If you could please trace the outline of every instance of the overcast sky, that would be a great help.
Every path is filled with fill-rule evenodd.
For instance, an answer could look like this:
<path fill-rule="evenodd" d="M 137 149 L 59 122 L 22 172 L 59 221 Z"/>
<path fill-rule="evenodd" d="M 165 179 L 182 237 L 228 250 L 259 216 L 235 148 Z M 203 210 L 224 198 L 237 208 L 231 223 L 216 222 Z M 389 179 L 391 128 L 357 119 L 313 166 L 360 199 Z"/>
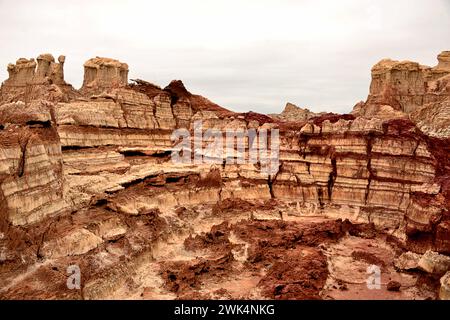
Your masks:
<path fill-rule="evenodd" d="M 403 60 L 412 60 L 435 66 L 437 53 L 450 49 L 450 0 L 351 0 L 310 1 L 304 0 L 206 1 L 69 1 L 52 0 L 29 1 L 16 0 L 12 1 L 0 0 L 0 79 L 7 79 L 6 65 L 20 57 L 30 58 L 46 52 L 56 56 L 66 54 L 65 79 L 79 89 L 82 82 L 84 61 L 95 56 L 116 58 L 129 64 L 130 70 L 129 78 L 140 78 L 164 86 L 174 79 L 182 79 L 189 91 L 205 96 L 219 104 L 236 111 L 254 111 L 264 113 L 280 112 L 288 101 L 315 111 L 349 112 L 355 103 L 367 97 L 371 66 L 381 59 L 387 57 Z"/>

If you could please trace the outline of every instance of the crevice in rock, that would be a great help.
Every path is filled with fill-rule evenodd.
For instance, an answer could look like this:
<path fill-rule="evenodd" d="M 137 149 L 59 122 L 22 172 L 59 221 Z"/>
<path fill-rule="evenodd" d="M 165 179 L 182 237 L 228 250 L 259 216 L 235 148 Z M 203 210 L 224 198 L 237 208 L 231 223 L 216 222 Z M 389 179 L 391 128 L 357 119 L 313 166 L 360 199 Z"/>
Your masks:
<path fill-rule="evenodd" d="M 127 118 L 127 113 L 123 106 L 121 102 L 116 101 L 116 99 L 113 99 L 114 101 L 120 108 L 122 110 L 123 118 L 125 122 L 126 127 L 128 128 L 129 126 Z"/>
<path fill-rule="evenodd" d="M 268 177 L 267 184 L 268 182 L 269 191 L 272 199 L 276 198 L 275 197 L 273 190 L 273 185 L 276 180 L 278 176 L 278 175 L 282 169 L 283 164 L 284 163 L 280 162 L 278 170 L 276 174 L 275 174 L 272 179 L 272 175 L 269 174 Z"/>
<path fill-rule="evenodd" d="M 274 181 L 272 180 L 270 174 L 268 177 L 268 185 L 271 198 L 274 199 L 275 197 L 273 190 L 273 183 Z"/>
<path fill-rule="evenodd" d="M 171 99 L 170 106 L 172 115 L 175 121 L 176 127 L 177 128 L 179 128 L 179 120 L 177 116 L 175 115 L 174 110 L 174 106 L 177 102 L 179 98 L 176 95 L 172 94 L 171 95 Z"/>
<path fill-rule="evenodd" d="M 135 150 L 129 150 L 125 151 L 121 151 L 119 152 L 125 156 L 125 157 L 142 156 L 146 156 L 146 154 L 144 152 Z"/>
<path fill-rule="evenodd" d="M 218 193 L 219 202 L 220 201 L 222 201 L 222 193 L 223 189 L 224 188 L 220 187 Z"/>
<path fill-rule="evenodd" d="M 328 181 L 327 185 L 328 191 L 329 200 L 331 201 L 332 194 L 333 190 L 333 188 L 337 175 L 336 158 L 333 157 L 331 160 L 332 167 L 332 171 L 330 172 Z"/>
<path fill-rule="evenodd" d="M 166 151 L 159 152 L 152 154 L 152 157 L 157 158 L 165 158 L 170 156 L 172 152 L 171 150 L 164 150 Z"/>
<path fill-rule="evenodd" d="M 91 202 L 91 207 L 101 207 L 107 205 L 108 201 L 107 199 L 103 198 L 96 198 L 98 199 L 93 199 Z"/>
<path fill-rule="evenodd" d="M 26 155 L 26 151 L 29 139 L 27 138 L 24 142 L 20 143 L 21 155 L 19 161 L 18 172 L 18 176 L 21 177 L 23 176 L 25 169 Z"/>
<path fill-rule="evenodd" d="M 136 185 L 142 182 L 144 182 L 145 179 L 149 177 L 144 177 L 146 178 L 140 178 L 127 182 L 119 184 L 126 189 L 134 185 Z"/>
<path fill-rule="evenodd" d="M 374 174 L 371 165 L 372 152 L 373 134 L 369 133 L 366 138 L 367 144 L 366 148 L 367 160 L 367 169 L 369 173 L 368 182 L 366 188 L 364 202 L 365 206 L 367 204 L 370 188 L 371 183 L 374 178 Z"/>
<path fill-rule="evenodd" d="M 153 120 L 154 118 L 155 124 L 155 129 L 161 128 L 160 127 L 160 125 L 156 115 L 156 104 L 152 106 Z"/>
<path fill-rule="evenodd" d="M 318 198 L 319 204 L 321 209 L 324 209 L 323 195 L 323 191 L 321 187 L 317 187 Z"/>
<path fill-rule="evenodd" d="M 172 183 L 176 183 L 181 181 L 184 177 L 180 176 L 176 176 L 178 177 L 166 177 L 165 182 L 169 184 Z"/>
<path fill-rule="evenodd" d="M 43 121 L 31 120 L 26 122 L 26 125 L 30 127 L 50 128 L 51 126 L 51 122 L 50 120 L 46 121 Z"/>
<path fill-rule="evenodd" d="M 69 151 L 74 150 L 72 151 L 87 149 L 99 149 L 95 147 L 84 146 L 80 146 L 70 145 L 68 146 L 61 146 L 61 150 L 64 152 L 65 151 Z"/>
<path fill-rule="evenodd" d="M 37 249 L 36 254 L 37 259 L 43 259 L 44 257 L 41 253 L 41 249 L 44 242 L 45 238 L 51 227 L 56 221 L 57 220 L 54 220 L 50 222 L 43 232 Z"/>
<path fill-rule="evenodd" d="M 303 158 L 304 160 L 306 157 L 306 150 L 309 138 L 307 135 L 301 134 L 300 135 L 298 141 L 299 153 Z"/>

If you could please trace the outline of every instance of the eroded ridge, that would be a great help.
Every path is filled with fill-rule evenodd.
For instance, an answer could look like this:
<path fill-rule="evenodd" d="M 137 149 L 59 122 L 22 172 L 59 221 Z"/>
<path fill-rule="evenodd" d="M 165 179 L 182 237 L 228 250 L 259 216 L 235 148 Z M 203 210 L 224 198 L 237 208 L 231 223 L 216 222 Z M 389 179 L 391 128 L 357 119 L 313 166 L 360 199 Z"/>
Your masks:
<path fill-rule="evenodd" d="M 64 56 L 57 61 L 48 53 L 35 59 L 19 59 L 16 64 L 8 66 L 9 77 L 0 88 L 0 297 L 7 299 L 96 299 L 103 298 L 168 299 L 214 298 L 235 299 L 348 299 L 367 298 L 432 299 L 449 297 L 450 207 L 449 119 L 448 52 L 442 52 L 437 67 L 425 67 L 416 63 L 383 60 L 372 69 L 372 81 L 368 101 L 357 105 L 351 114 L 314 113 L 289 104 L 281 116 L 231 112 L 201 96 L 190 93 L 178 79 L 163 88 L 143 80 L 128 81 L 128 65 L 117 60 L 97 57 L 86 61 L 83 87 L 78 91 L 64 81 Z M 172 158 L 174 130 L 184 129 L 193 136 L 194 155 L 206 160 L 212 137 L 198 140 L 194 133 L 199 120 L 202 126 L 201 135 L 209 129 L 225 133 L 231 130 L 260 132 L 272 129 L 279 130 L 278 168 L 270 175 L 261 172 L 261 162 L 228 161 L 243 152 L 235 145 L 221 145 L 223 157 L 212 163 L 175 163 Z M 377 266 L 381 273 L 380 288 L 372 290 L 367 287 L 367 268 Z M 77 266 L 81 274 L 80 288 L 68 287 L 68 266 Z M 253 145 L 247 136 L 242 144 L 246 153 Z"/>

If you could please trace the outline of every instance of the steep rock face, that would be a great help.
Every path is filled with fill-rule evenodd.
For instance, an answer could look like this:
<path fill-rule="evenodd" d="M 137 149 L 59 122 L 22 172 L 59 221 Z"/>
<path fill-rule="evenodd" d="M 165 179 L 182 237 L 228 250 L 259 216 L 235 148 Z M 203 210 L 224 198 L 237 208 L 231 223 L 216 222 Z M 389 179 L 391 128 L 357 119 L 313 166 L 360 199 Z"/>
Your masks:
<path fill-rule="evenodd" d="M 64 77 L 63 68 L 65 60 L 65 56 L 59 56 L 57 63 L 51 54 L 43 54 L 37 57 L 37 62 L 33 59 L 29 59 L 21 58 L 17 60 L 16 64 L 9 64 L 8 67 L 9 78 L 4 83 L 5 86 L 25 86 L 35 84 L 55 84 L 60 85 L 65 84 Z"/>
<path fill-rule="evenodd" d="M 107 191 L 123 189 L 122 184 L 146 177 L 145 173 L 156 161 L 166 163 L 158 169 L 164 172 L 182 169 L 172 165 L 167 157 L 172 149 L 171 133 L 176 128 L 194 129 L 193 122 L 201 119 L 203 131 L 212 128 L 224 131 L 228 129 L 281 128 L 280 165 L 279 172 L 268 178 L 260 173 L 257 166 L 232 164 L 218 168 L 224 184 L 220 192 L 223 197 L 252 197 L 251 187 L 263 198 L 274 198 L 296 203 L 303 207 L 302 212 L 349 218 L 355 221 L 372 222 L 406 241 L 409 235 L 424 233 L 435 239 L 426 245 L 446 252 L 448 240 L 443 231 L 447 224 L 445 203 L 439 178 L 448 168 L 430 148 L 431 142 L 407 120 L 368 119 L 334 115 L 307 116 L 305 121 L 291 125 L 287 122 L 266 124 L 274 120 L 260 116 L 233 114 L 203 98 L 190 94 L 179 79 L 163 89 L 138 79 L 133 86 L 125 87 L 127 66 L 113 59 L 95 58 L 85 63 L 85 82 L 81 92 L 89 88 L 102 91 L 88 99 L 42 104 L 4 105 L 2 111 L 3 121 L 27 127 L 34 123 L 45 126 L 39 130 L 53 132 L 52 146 L 41 147 L 47 158 L 59 164 L 58 174 L 40 181 L 46 185 L 58 182 L 55 194 L 47 195 L 49 202 L 64 189 L 66 198 L 49 213 L 64 208 L 67 203 L 82 205 Z M 412 70 L 430 70 L 413 63 L 399 63 L 385 60 L 374 67 L 373 74 L 377 76 L 371 86 L 371 94 L 375 99 L 386 78 L 397 76 L 397 71 L 406 76 Z M 9 214 L 9 220 L 15 224 L 27 224 L 29 212 L 42 207 L 45 196 L 28 208 L 15 208 L 15 214 Z M 200 152 L 207 156 L 207 146 L 212 139 L 204 141 Z M 226 145 L 219 157 L 225 157 L 230 151 Z M 443 63 L 436 70 L 446 69 L 444 54 Z M 63 172 L 62 163 L 66 171 L 64 184 L 61 179 Z M 77 199 L 77 195 L 82 188 L 84 194 Z M 48 153 L 56 147 L 59 153 Z M 242 193 L 237 190 L 247 184 Z M 427 198 L 427 202 L 421 201 L 421 195 Z M 385 69 L 394 75 L 386 76 Z M 433 108 L 444 108 L 441 103 Z"/>
<path fill-rule="evenodd" d="M 353 114 L 361 116 L 382 118 L 388 110 L 391 117 L 404 117 L 402 113 L 410 116 L 411 120 L 428 134 L 439 137 L 449 137 L 448 126 L 449 117 L 447 107 L 450 95 L 450 67 L 449 62 L 450 54 L 447 50 L 438 55 L 438 65 L 434 67 L 423 66 L 415 62 L 405 61 L 398 61 L 387 59 L 382 60 L 372 68 L 372 78 L 369 95 L 366 102 L 355 106 Z M 443 119 L 434 123 L 437 118 Z"/>
<path fill-rule="evenodd" d="M 1 213 L 3 218 L 15 225 L 27 224 L 42 220 L 45 216 L 59 214 L 68 208 L 63 198 L 63 178 L 62 157 L 60 140 L 51 119 L 50 106 L 44 102 L 35 102 L 27 105 L 19 102 L 0 106 L 0 122 L 4 128 L 0 133 L 1 138 L 0 161 L 1 165 L 0 182 Z"/>
<path fill-rule="evenodd" d="M 298 133 L 292 132 L 282 138 L 280 154 L 281 168 L 272 186 L 275 197 L 300 202 L 300 207 L 306 212 L 310 211 L 338 217 L 345 217 L 355 221 L 371 222 L 414 245 L 414 241 L 406 237 L 416 232 L 433 233 L 438 225 L 446 225 L 448 218 L 448 204 L 440 196 L 441 185 L 438 181 L 438 158 L 429 150 L 430 143 L 424 135 L 420 135 L 408 120 L 384 121 L 375 119 L 371 120 L 358 119 L 348 121 L 342 120 L 332 123 L 327 120 L 315 128 L 308 123 Z M 441 235 L 435 243 L 447 242 L 446 237 Z M 439 245 L 440 250 L 449 250 Z M 423 197 L 428 198 L 427 202 L 422 201 Z"/>
<path fill-rule="evenodd" d="M 42 54 L 35 59 L 29 59 L 21 58 L 17 60 L 16 64 L 9 64 L 8 67 L 9 78 L 3 82 L 0 91 L 0 103 L 20 101 L 29 102 L 34 100 L 67 101 L 76 97 L 77 93 L 72 87 L 65 82 L 64 77 L 64 68 L 65 56 L 59 56 L 57 63 L 51 54 Z"/>
<path fill-rule="evenodd" d="M 420 130 L 428 135 L 436 137 L 450 137 L 450 99 L 447 99 L 441 102 L 433 103 L 426 104 L 412 112 L 409 116 L 411 120 L 415 123 Z"/>
<path fill-rule="evenodd" d="M 126 86 L 128 82 L 128 65 L 117 60 L 108 58 L 96 57 L 85 62 L 84 67 L 84 77 L 83 84 L 81 91 L 85 93 L 100 93 L 106 89 Z"/>
<path fill-rule="evenodd" d="M 35 86 L 27 81 L 14 87 L 11 82 L 3 87 L 0 110 L 0 258 L 8 272 L 41 259 L 54 259 L 63 266 L 70 259 L 76 259 L 88 272 L 84 293 L 86 297 L 106 297 L 122 285 L 136 261 L 148 263 L 156 241 L 163 241 L 166 236 L 193 230 L 204 232 L 203 219 L 220 222 L 221 215 L 229 215 L 231 219 L 262 220 L 316 218 L 348 219 L 354 224 L 375 226 L 376 230 L 394 237 L 402 247 L 418 253 L 430 250 L 450 254 L 450 140 L 444 138 L 449 126 L 445 117 L 448 107 L 442 85 L 446 78 L 448 64 L 445 52 L 438 67 L 428 68 L 412 63 L 383 62 L 374 68 L 369 102 L 359 104 L 353 115 L 319 114 L 290 118 L 298 109 L 289 107 L 283 119 L 250 112 L 241 114 L 228 111 L 203 97 L 190 93 L 178 79 L 163 88 L 142 80 L 127 85 L 128 66 L 114 59 L 93 58 L 85 64 L 85 83 L 78 93 L 64 84 L 41 83 L 28 100 L 7 90 L 34 90 Z M 255 142 L 246 137 L 241 150 L 234 144 L 212 149 L 208 147 L 215 138 L 193 136 L 201 119 L 201 136 L 209 129 L 220 130 L 223 139 L 227 131 L 236 130 L 261 132 L 265 129 L 280 129 L 279 166 L 269 175 L 261 170 L 266 155 L 259 155 L 259 161 L 240 163 L 233 160 L 250 149 Z M 186 129 L 191 135 L 190 143 L 192 155 L 215 161 L 211 163 L 173 163 L 171 155 L 175 142 L 171 136 L 175 129 Z M 433 98 L 421 84 L 425 74 L 439 89 Z M 207 263 L 230 263 L 241 256 L 228 253 Z M 395 89 L 400 95 L 390 95 L 391 80 L 403 77 L 406 82 Z M 32 72 L 27 68 L 20 77 L 31 79 L 49 71 Z M 53 86 L 61 87 L 62 98 L 47 96 Z M 325 257 L 320 254 L 321 286 L 325 280 Z M 340 220 L 338 229 L 330 233 L 333 237 L 344 234 L 344 226 Z M 286 239 L 302 237 L 288 233 L 280 238 Z M 276 232 L 283 233 L 286 227 L 282 222 Z M 270 289 L 273 279 L 269 277 L 264 284 Z M 259 260 L 255 252 L 250 252 L 250 259 Z M 416 94 L 403 96 L 405 89 Z M 411 82 L 412 73 L 420 78 Z M 426 105 L 419 98 L 428 96 Z M 268 296 L 277 296 L 274 288 Z M 9 297 L 18 293 L 11 289 Z"/>
<path fill-rule="evenodd" d="M 446 70 L 446 71 L 450 70 L 450 51 L 444 51 L 438 55 L 438 64 L 437 69 Z"/>

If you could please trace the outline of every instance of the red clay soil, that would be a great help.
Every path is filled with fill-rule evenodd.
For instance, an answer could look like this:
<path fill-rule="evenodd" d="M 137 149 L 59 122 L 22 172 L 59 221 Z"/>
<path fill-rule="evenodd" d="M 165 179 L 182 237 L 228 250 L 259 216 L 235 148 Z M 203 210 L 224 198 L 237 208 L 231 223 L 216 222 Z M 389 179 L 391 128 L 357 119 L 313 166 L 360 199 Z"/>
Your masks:
<path fill-rule="evenodd" d="M 286 251 L 282 259 L 274 262 L 267 273 L 260 281 L 258 285 L 262 289 L 263 295 L 271 299 L 311 299 L 320 299 L 319 294 L 325 284 L 328 275 L 327 262 L 326 258 L 318 249 L 312 248 L 303 249 L 299 247 L 292 250 Z"/>
<path fill-rule="evenodd" d="M 185 239 L 184 243 L 184 247 L 188 250 L 193 251 L 204 249 L 208 250 L 215 253 L 219 253 L 223 255 L 228 253 L 234 247 L 229 240 L 230 230 L 229 223 L 226 221 L 218 225 L 214 225 L 209 232 L 199 234 L 194 237 L 191 235 Z"/>
<path fill-rule="evenodd" d="M 250 111 L 250 112 L 239 114 L 242 116 L 244 116 L 245 121 L 249 122 L 250 121 L 258 121 L 260 125 L 262 125 L 266 123 L 278 123 L 282 122 L 278 120 L 271 117 L 267 115 L 262 114 Z"/>
<path fill-rule="evenodd" d="M 222 185 L 222 177 L 219 169 L 215 168 L 216 169 L 212 169 L 207 173 L 206 177 L 202 178 L 199 179 L 196 184 L 196 187 L 206 187 L 210 188 L 221 187 Z"/>
<path fill-rule="evenodd" d="M 180 80 L 172 80 L 169 85 L 164 88 L 163 90 L 170 93 L 172 98 L 174 98 L 177 100 L 181 98 L 189 99 L 192 95 L 185 87 L 182 81 Z"/>
<path fill-rule="evenodd" d="M 219 215 L 223 212 L 237 211 L 244 212 L 248 212 L 252 207 L 253 209 L 253 204 L 245 200 L 243 200 L 239 198 L 236 199 L 232 198 L 227 198 L 226 200 L 220 201 L 213 205 L 212 212 L 215 215 Z"/>
<path fill-rule="evenodd" d="M 177 294 L 178 298 L 183 299 L 197 297 L 193 294 L 211 281 L 216 283 L 236 273 L 234 257 L 232 253 L 232 249 L 242 249 L 243 244 L 232 244 L 229 239 L 231 231 L 240 239 L 248 243 L 248 257 L 243 266 L 245 271 L 255 274 L 262 274 L 258 285 L 264 297 L 274 299 L 320 299 L 320 292 L 324 285 L 328 275 L 326 258 L 320 250 L 318 245 L 337 240 L 344 235 L 348 225 L 340 220 L 333 221 L 300 223 L 294 222 L 285 222 L 276 220 L 260 221 L 242 220 L 235 224 L 230 224 L 226 222 L 213 226 L 209 232 L 203 233 L 194 237 L 190 236 L 184 242 L 185 249 L 193 251 L 205 250 L 211 254 L 206 258 L 198 258 L 188 261 L 161 262 L 161 273 L 167 289 Z"/>
<path fill-rule="evenodd" d="M 356 250 L 352 252 L 351 256 L 356 260 L 360 260 L 373 265 L 381 266 L 385 266 L 385 262 L 383 260 L 368 252 L 363 251 L 359 250 Z"/>
<path fill-rule="evenodd" d="M 171 103 L 174 104 L 181 98 L 188 100 L 194 113 L 198 111 L 214 111 L 221 118 L 238 115 L 237 114 L 227 109 L 222 107 L 206 98 L 202 96 L 193 94 L 188 91 L 181 80 L 174 80 L 167 86 L 163 89 L 156 85 L 142 80 L 136 79 L 138 80 L 132 80 L 136 83 L 129 84 L 127 88 L 146 94 L 148 97 L 152 98 L 160 94 L 168 94 L 171 98 Z"/>
<path fill-rule="evenodd" d="M 342 119 L 345 120 L 354 120 L 355 118 L 356 117 L 350 114 L 342 114 L 328 113 L 326 114 L 311 118 L 311 121 L 316 125 L 320 126 L 323 122 L 328 120 L 332 123 L 334 123 Z"/>
<path fill-rule="evenodd" d="M 240 238 L 252 244 L 254 250 L 253 254 L 257 260 L 256 256 L 262 254 L 265 256 L 271 255 L 270 249 L 283 248 L 293 248 L 298 245 L 315 246 L 325 242 L 337 240 L 344 235 L 347 227 L 345 223 L 339 219 L 319 223 L 313 222 L 306 222 L 301 224 L 297 223 L 278 220 L 252 221 L 242 221 L 234 226 L 233 230 Z"/>
<path fill-rule="evenodd" d="M 0 297 L 6 299 L 18 299 L 22 297 L 30 299 L 43 299 L 58 298 L 63 299 L 79 297 L 79 293 L 75 293 L 66 287 L 66 269 L 68 265 L 73 264 L 79 265 L 83 275 L 83 281 L 100 278 L 109 271 L 99 267 L 95 254 L 102 250 L 105 250 L 105 246 L 111 247 L 115 246 L 126 252 L 126 259 L 130 260 L 141 253 L 133 248 L 139 247 L 143 250 L 148 247 L 166 231 L 167 221 L 159 216 L 159 212 L 155 211 L 137 216 L 130 216 L 118 215 L 111 211 L 103 209 L 104 205 L 100 205 L 97 209 L 94 205 L 91 210 L 73 215 L 67 215 L 54 218 L 48 218 L 36 224 L 25 227 L 14 227 L 10 225 L 3 229 L 9 253 L 18 253 L 7 257 L 6 261 L 0 263 L 0 274 L 6 275 L 10 273 L 26 272 L 26 268 L 33 263 L 41 261 L 42 256 L 41 247 L 44 242 L 54 241 L 64 236 L 74 230 L 78 230 L 84 227 L 92 232 L 96 233 L 99 225 L 110 218 L 118 218 L 129 228 L 129 232 L 121 236 L 109 238 L 97 248 L 82 256 L 69 256 L 58 260 L 52 264 L 40 266 L 32 279 L 26 279 L 23 283 L 30 286 L 25 288 L 21 285 L 5 292 Z M 46 287 L 32 285 L 39 282 L 46 283 Z"/>
<path fill-rule="evenodd" d="M 180 261 L 174 262 L 165 262 L 161 263 L 161 275 L 164 280 L 166 288 L 172 292 L 179 293 L 183 295 L 192 291 L 192 290 L 199 289 L 202 283 L 208 278 L 213 277 L 220 278 L 232 271 L 231 264 L 234 259 L 231 251 L 217 258 L 210 259 L 198 258 L 192 261 L 184 262 Z"/>
<path fill-rule="evenodd" d="M 140 79 L 136 79 L 134 80 L 132 79 L 130 80 L 134 82 L 130 84 L 128 84 L 127 88 L 138 92 L 146 94 L 149 98 L 152 98 L 159 94 L 163 92 L 162 88 L 152 83 Z"/>

